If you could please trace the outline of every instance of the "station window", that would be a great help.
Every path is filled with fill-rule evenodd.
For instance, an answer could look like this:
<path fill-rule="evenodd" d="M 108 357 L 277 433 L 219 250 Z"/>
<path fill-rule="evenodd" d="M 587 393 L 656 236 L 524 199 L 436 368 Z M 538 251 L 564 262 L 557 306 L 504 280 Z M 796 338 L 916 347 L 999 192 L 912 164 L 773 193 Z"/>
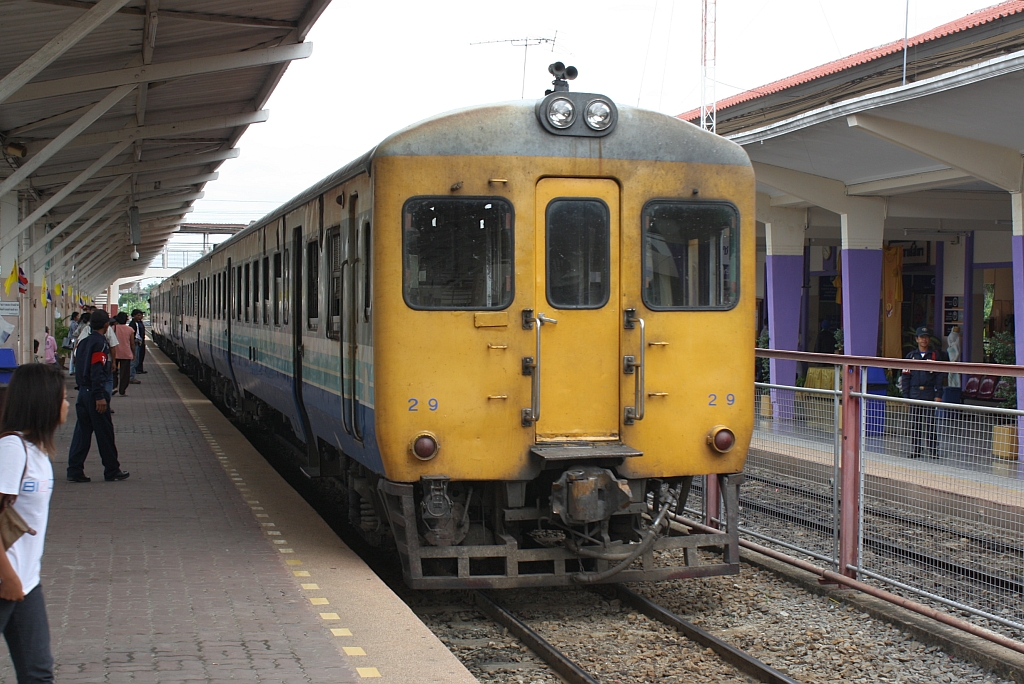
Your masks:
<path fill-rule="evenodd" d="M 460 198 L 431 197 L 410 199 L 406 202 L 403 214 L 403 291 L 406 304 L 415 309 L 454 310 L 477 309 L 503 309 L 511 304 L 513 297 L 513 213 L 511 204 L 502 199 L 474 197 Z"/>
<path fill-rule="evenodd" d="M 564 198 L 551 201 L 546 210 L 546 277 L 547 299 L 551 305 L 561 309 L 594 309 L 603 307 L 608 301 L 610 289 L 610 216 L 608 206 L 601 199 L 585 198 Z"/>
<path fill-rule="evenodd" d="M 643 256 L 643 301 L 650 309 L 729 309 L 737 305 L 739 293 L 739 214 L 733 205 L 725 203 L 655 200 L 644 206 L 642 217 L 644 251 Z"/>
<path fill-rule="evenodd" d="M 307 243 L 306 248 L 306 293 L 307 329 L 316 330 L 318 326 L 319 314 L 319 243 L 315 240 Z"/>

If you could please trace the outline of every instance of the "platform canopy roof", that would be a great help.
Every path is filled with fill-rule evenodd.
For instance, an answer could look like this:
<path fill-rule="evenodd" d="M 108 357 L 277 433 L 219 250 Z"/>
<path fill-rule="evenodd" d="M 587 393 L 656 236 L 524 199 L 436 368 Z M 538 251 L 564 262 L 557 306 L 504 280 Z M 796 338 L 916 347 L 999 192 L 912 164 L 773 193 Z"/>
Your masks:
<path fill-rule="evenodd" d="M 0 3 L 0 162 L 0 200 L 17 197 L 21 210 L 15 226 L 7 215 L 0 234 L 0 250 L 18 242 L 20 264 L 39 254 L 32 263 L 33 275 L 46 271 L 50 279 L 74 277 L 82 291 L 105 287 L 118 278 L 140 276 L 202 195 L 205 184 L 216 179 L 218 166 L 239 154 L 237 143 L 249 125 L 267 120 L 265 105 L 291 60 L 309 57 L 312 46 L 303 40 L 330 0 L 6 0 Z M 141 233 L 132 231 L 136 209 Z M 133 248 L 141 257 L 132 261 Z"/>
<path fill-rule="evenodd" d="M 1014 0 L 980 11 L 910 39 L 906 84 L 902 74 L 902 41 L 854 55 L 726 100 L 718 111 L 719 133 L 742 145 L 754 163 L 759 193 L 770 198 L 771 207 L 809 208 L 807 238 L 839 241 L 842 215 L 877 211 L 884 219 L 884 233 L 876 239 L 935 239 L 976 230 L 1010 231 L 1012 223 L 1011 198 L 1022 191 L 1024 128 L 1019 113 L 1024 110 L 1024 1 Z M 699 121 L 699 113 L 688 112 L 679 118 Z M 845 231 L 841 235 L 844 245 L 852 236 Z"/>

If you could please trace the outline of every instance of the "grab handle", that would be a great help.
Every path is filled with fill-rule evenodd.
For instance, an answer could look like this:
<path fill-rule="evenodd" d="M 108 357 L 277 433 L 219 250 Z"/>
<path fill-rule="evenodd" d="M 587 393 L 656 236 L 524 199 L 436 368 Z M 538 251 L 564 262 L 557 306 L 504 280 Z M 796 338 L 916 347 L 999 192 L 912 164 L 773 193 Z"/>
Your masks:
<path fill-rule="evenodd" d="M 637 316 L 635 309 L 626 309 L 624 313 L 624 329 L 633 329 L 639 323 L 640 337 L 640 343 L 639 362 L 633 355 L 625 355 L 623 361 L 623 373 L 635 375 L 635 385 L 634 406 L 627 406 L 624 410 L 624 424 L 630 425 L 644 418 L 645 410 L 645 358 L 646 350 L 645 323 L 643 319 Z"/>
<path fill-rule="evenodd" d="M 557 320 L 549 318 L 543 313 L 538 313 L 536 317 L 532 316 L 533 311 L 528 309 L 523 311 L 523 326 L 527 329 L 532 328 L 536 322 L 535 333 L 535 357 L 523 357 L 522 368 L 523 375 L 532 375 L 531 388 L 531 407 L 522 409 L 522 426 L 528 427 L 539 421 L 541 413 L 540 383 L 541 359 L 541 329 L 544 324 L 557 324 Z"/>

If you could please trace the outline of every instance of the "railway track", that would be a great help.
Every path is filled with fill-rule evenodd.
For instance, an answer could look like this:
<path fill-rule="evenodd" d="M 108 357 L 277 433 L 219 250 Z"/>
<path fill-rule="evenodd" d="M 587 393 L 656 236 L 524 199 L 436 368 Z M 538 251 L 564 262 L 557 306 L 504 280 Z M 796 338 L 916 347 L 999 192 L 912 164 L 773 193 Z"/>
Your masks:
<path fill-rule="evenodd" d="M 600 594 L 610 592 L 616 598 L 651 619 L 662 623 L 678 631 L 691 641 L 711 650 L 723 660 L 745 674 L 767 684 L 799 684 L 798 682 L 754 657 L 678 616 L 659 605 L 621 585 L 610 585 L 606 587 L 593 589 Z M 478 590 L 474 597 L 477 607 L 489 617 L 506 629 L 530 649 L 565 681 L 571 684 L 600 684 L 600 679 L 580 667 L 523 621 L 484 592 Z"/>

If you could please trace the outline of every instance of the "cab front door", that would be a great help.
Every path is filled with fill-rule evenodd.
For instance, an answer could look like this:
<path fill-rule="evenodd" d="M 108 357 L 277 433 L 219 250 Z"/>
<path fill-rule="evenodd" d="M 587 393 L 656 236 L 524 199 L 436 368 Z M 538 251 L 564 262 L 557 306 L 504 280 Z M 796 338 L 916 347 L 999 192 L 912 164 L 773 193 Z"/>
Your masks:
<path fill-rule="evenodd" d="M 598 179 L 549 178 L 537 184 L 536 221 L 536 261 L 537 285 L 533 316 L 549 320 L 533 323 L 541 326 L 539 349 L 539 420 L 534 421 L 537 442 L 614 440 L 619 438 L 621 361 L 619 349 L 622 324 L 619 267 L 619 187 L 614 181 Z"/>

